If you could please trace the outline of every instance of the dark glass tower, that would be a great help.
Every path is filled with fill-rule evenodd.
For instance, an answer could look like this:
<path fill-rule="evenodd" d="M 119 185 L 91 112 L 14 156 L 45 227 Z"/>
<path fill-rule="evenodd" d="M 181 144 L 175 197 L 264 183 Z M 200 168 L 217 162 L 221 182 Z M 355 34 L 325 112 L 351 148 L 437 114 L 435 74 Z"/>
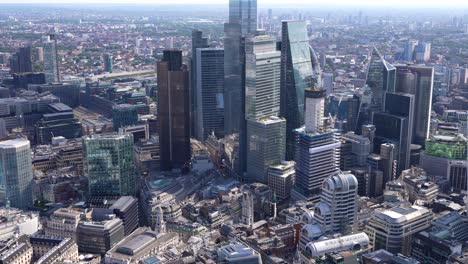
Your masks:
<path fill-rule="evenodd" d="M 191 122 L 192 136 L 196 136 L 196 125 L 198 121 L 197 118 L 198 105 L 197 104 L 197 97 L 196 97 L 198 93 L 197 88 L 197 82 L 198 75 L 197 77 L 198 72 L 197 68 L 198 60 L 197 62 L 196 52 L 198 48 L 209 48 L 207 37 L 203 37 L 203 32 L 199 30 L 192 30 L 192 37 L 191 70 L 191 93 L 192 115 L 191 113 L 192 118 Z"/>
<path fill-rule="evenodd" d="M 374 150 L 379 150 L 382 143 L 390 143 L 395 145 L 395 160 L 397 160 L 397 173 L 398 175 L 404 170 L 408 168 L 410 163 L 411 145 L 412 140 L 414 104 L 414 96 L 410 94 L 398 93 L 387 93 L 385 97 L 385 112 L 374 113 L 373 118 L 373 123 L 376 129 L 374 142 Z"/>
<path fill-rule="evenodd" d="M 103 55 L 104 65 L 104 71 L 107 72 L 112 73 L 113 71 L 113 59 L 111 55 L 109 54 L 105 54 Z"/>
<path fill-rule="evenodd" d="M 280 108 L 281 116 L 286 119 L 286 132 L 287 136 L 286 155 L 286 160 L 291 160 L 294 158 L 295 138 L 294 130 L 299 128 L 304 125 L 304 90 L 313 86 L 313 73 L 311 53 L 306 25 L 304 21 L 284 21 L 282 25 L 281 64 L 281 106 Z"/>
<path fill-rule="evenodd" d="M 195 67 L 197 69 L 196 78 L 196 82 L 193 96 L 197 106 L 193 116 L 192 117 L 195 121 L 195 129 L 194 134 L 197 139 L 204 141 L 213 133 L 219 138 L 224 137 L 224 102 L 223 98 L 224 86 L 224 50 L 219 48 L 198 48 L 194 57 L 197 64 Z"/>
<path fill-rule="evenodd" d="M 404 65 L 397 65 L 396 84 L 396 92 L 399 92 L 411 94 L 415 96 L 415 104 L 413 116 L 414 122 L 412 143 L 424 146 L 425 142 L 429 135 L 430 121 L 432 102 L 434 75 L 434 69 L 431 67 Z"/>
<path fill-rule="evenodd" d="M 162 61 L 158 62 L 157 67 L 159 94 L 158 92 L 158 113 L 160 128 L 160 134 L 159 136 L 161 156 L 161 170 L 184 169 L 190 160 L 190 110 L 189 87 L 189 73 L 182 63 L 182 52 L 178 50 L 165 50 Z"/>
<path fill-rule="evenodd" d="M 224 90 L 225 112 L 224 126 L 226 141 L 228 145 L 226 148 L 231 153 L 227 153 L 228 159 L 227 161 L 232 173 L 241 178 L 246 170 L 246 131 L 245 108 L 245 38 L 250 33 L 255 33 L 257 26 L 257 0 L 230 0 L 229 5 L 229 22 L 225 24 L 225 30 L 224 49 L 225 47 L 224 66 L 225 81 Z"/>
<path fill-rule="evenodd" d="M 11 73 L 13 73 L 32 72 L 31 48 L 32 47 L 23 47 L 19 49 L 20 50 L 11 56 L 10 63 Z"/>

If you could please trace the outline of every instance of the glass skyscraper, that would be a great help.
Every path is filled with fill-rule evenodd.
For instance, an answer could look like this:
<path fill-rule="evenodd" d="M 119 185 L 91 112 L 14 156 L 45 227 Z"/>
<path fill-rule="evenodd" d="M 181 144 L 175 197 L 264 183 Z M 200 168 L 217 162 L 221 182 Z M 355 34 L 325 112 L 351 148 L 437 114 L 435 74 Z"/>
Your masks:
<path fill-rule="evenodd" d="M 44 52 L 44 67 L 46 83 L 56 83 L 60 81 L 58 62 L 58 58 L 57 43 L 55 35 L 52 34 L 47 36 L 43 37 Z"/>
<path fill-rule="evenodd" d="M 10 202 L 10 206 L 22 209 L 26 209 L 33 204 L 32 187 L 33 180 L 30 142 L 26 139 L 14 139 L 0 142 L 0 184 L 4 189 L 6 198 Z"/>
<path fill-rule="evenodd" d="M 224 30 L 225 32 L 224 47 L 225 51 L 224 56 L 224 69 L 225 79 L 224 91 L 225 113 L 224 126 L 226 141 L 230 143 L 226 147 L 226 151 L 235 151 L 239 153 L 226 153 L 228 157 L 233 157 L 227 161 L 232 173 L 241 178 L 246 169 L 246 131 L 245 108 L 245 39 L 249 33 L 254 33 L 257 28 L 257 0 L 230 0 L 229 5 L 229 22 L 225 24 Z"/>
<path fill-rule="evenodd" d="M 397 160 L 397 173 L 398 175 L 404 170 L 409 168 L 410 160 L 410 152 L 414 119 L 413 121 L 414 105 L 414 96 L 410 94 L 398 93 L 387 93 L 385 100 L 385 112 L 378 112 L 373 115 L 373 123 L 376 129 L 374 142 L 374 150 L 380 149 L 381 144 L 386 143 L 394 144 L 396 148 L 394 160 Z"/>
<path fill-rule="evenodd" d="M 372 93 L 372 98 L 370 108 L 373 112 L 383 111 L 384 107 L 384 98 L 386 92 L 394 92 L 395 88 L 396 68 L 385 60 L 376 48 L 374 47 L 372 53 L 368 71 L 366 85 L 371 89 Z"/>
<path fill-rule="evenodd" d="M 128 134 L 120 133 L 112 133 L 110 134 L 104 134 L 88 136 L 83 137 L 83 150 L 85 166 L 85 174 L 89 180 L 89 194 L 91 197 L 116 196 L 135 196 L 136 192 L 136 176 L 133 155 L 133 135 L 129 133 Z"/>
<path fill-rule="evenodd" d="M 285 159 L 285 144 L 286 122 L 283 118 L 278 118 L 280 107 L 280 83 L 281 53 L 276 48 L 276 39 L 267 35 L 260 35 L 246 39 L 246 111 L 245 109 L 247 124 L 247 172 L 248 180 L 258 182 L 267 183 L 268 179 L 268 170 L 269 166 L 278 164 Z"/>
<path fill-rule="evenodd" d="M 190 134 L 190 112 L 189 73 L 185 65 L 182 64 L 182 52 L 179 50 L 165 50 L 163 60 L 157 63 L 158 85 L 159 89 L 158 94 L 158 115 L 160 128 L 159 135 L 161 155 L 161 170 L 165 171 L 169 171 L 173 169 L 183 169 L 187 167 L 191 157 Z"/>
<path fill-rule="evenodd" d="M 196 123 L 198 122 L 197 117 L 197 104 L 196 95 L 198 94 L 197 87 L 197 71 L 198 73 L 197 67 L 197 63 L 198 65 L 196 54 L 198 48 L 209 48 L 208 42 L 208 38 L 203 37 L 203 32 L 199 30 L 192 30 L 192 39 L 191 62 L 191 105 L 192 116 L 191 123 L 191 134 L 196 137 Z M 225 77 L 221 78 L 222 79 Z"/>
<path fill-rule="evenodd" d="M 301 21 L 284 21 L 282 25 L 282 37 L 281 54 L 282 58 L 281 67 L 281 116 L 286 119 L 286 135 L 287 133 L 286 160 L 294 159 L 295 135 L 294 130 L 299 128 L 304 125 L 304 89 L 313 87 L 314 75 L 312 65 L 311 51 L 305 22 Z"/>
<path fill-rule="evenodd" d="M 229 0 L 229 23 L 239 24 L 241 29 L 241 36 L 246 37 L 250 33 L 254 33 L 257 29 L 257 0 Z"/>
<path fill-rule="evenodd" d="M 399 92 L 411 94 L 415 96 L 415 103 L 413 115 L 414 122 L 413 131 L 412 143 L 424 146 L 429 136 L 430 120 L 432 109 L 433 86 L 434 80 L 434 70 L 432 67 L 405 65 L 396 65 L 397 72 L 396 75 L 396 92 Z"/>
<path fill-rule="evenodd" d="M 194 57 L 197 64 L 195 68 L 197 71 L 196 76 L 196 84 L 193 95 L 197 106 L 193 117 L 195 120 L 195 130 L 194 134 L 197 139 L 204 141 L 214 132 L 217 138 L 224 137 L 224 79 L 224 50 L 220 48 L 198 48 Z"/>

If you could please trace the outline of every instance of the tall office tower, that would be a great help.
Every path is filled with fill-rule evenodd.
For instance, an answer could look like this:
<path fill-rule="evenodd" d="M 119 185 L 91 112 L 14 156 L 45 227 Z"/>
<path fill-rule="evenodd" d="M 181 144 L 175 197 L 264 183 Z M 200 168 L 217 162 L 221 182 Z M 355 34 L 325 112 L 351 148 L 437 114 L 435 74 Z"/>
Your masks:
<path fill-rule="evenodd" d="M 11 57 L 10 59 L 10 63 L 11 73 L 15 73 L 32 72 L 31 48 L 32 47 L 21 47 L 18 52 L 14 53 Z"/>
<path fill-rule="evenodd" d="M 119 104 L 121 105 L 117 105 L 112 108 L 112 115 L 114 131 L 118 132 L 120 128 L 137 125 L 138 123 L 138 113 L 137 108 L 135 105 L 125 104 Z"/>
<path fill-rule="evenodd" d="M 372 93 L 371 102 L 369 106 L 370 113 L 368 117 L 372 118 L 372 113 L 379 112 L 384 110 L 384 100 L 386 92 L 395 92 L 395 82 L 396 68 L 385 60 L 378 50 L 374 47 L 372 53 L 367 76 L 366 85 L 371 89 Z M 362 125 L 371 123 L 371 120 L 366 120 Z"/>
<path fill-rule="evenodd" d="M 434 80 L 434 68 L 430 67 L 406 65 L 397 65 L 396 84 L 396 92 L 411 94 L 415 96 L 415 103 L 413 115 L 414 124 L 412 134 L 412 143 L 419 145 L 424 146 L 426 140 L 429 136 L 430 120 L 432 109 L 433 86 Z"/>
<path fill-rule="evenodd" d="M 420 41 L 414 40 L 409 40 L 406 44 L 404 50 L 402 54 L 401 60 L 403 61 L 410 62 L 414 60 L 415 50 L 419 42 Z"/>
<path fill-rule="evenodd" d="M 251 228 L 254 223 L 254 208 L 253 197 L 249 190 L 242 193 L 241 207 L 242 205 L 241 220 L 240 218 L 241 223 Z"/>
<path fill-rule="evenodd" d="M 42 62 L 44 61 L 44 51 L 43 47 L 37 47 L 34 49 L 33 56 L 35 61 Z"/>
<path fill-rule="evenodd" d="M 30 206 L 32 206 L 33 202 L 32 186 L 33 182 L 30 142 L 26 139 L 14 139 L 0 142 L 0 163 L 1 167 L 0 172 L 0 179 L 1 185 L 5 186 L 5 199 L 4 203 L 10 202 L 11 207 L 14 207 L 26 210 Z"/>
<path fill-rule="evenodd" d="M 283 21 L 282 26 L 281 59 L 281 102 L 280 115 L 286 119 L 287 127 L 287 143 L 286 160 L 293 160 L 295 152 L 295 135 L 294 130 L 304 126 L 304 93 L 305 89 L 314 87 L 314 80 L 319 69 L 315 54 L 310 46 L 305 22 L 301 21 Z M 313 60 L 315 57 L 315 63 Z"/>
<path fill-rule="evenodd" d="M 209 48 L 208 39 L 209 38 L 203 37 L 203 32 L 196 29 L 192 31 L 192 47 L 190 64 L 191 68 L 191 109 L 192 113 L 191 126 L 191 130 L 192 136 L 196 136 L 197 111 L 197 82 L 198 84 L 197 77 L 197 60 L 196 56 L 198 48 Z"/>
<path fill-rule="evenodd" d="M 333 91 L 333 87 L 334 77 L 333 73 L 323 73 L 322 88 L 326 91 L 327 95 L 331 94 Z"/>
<path fill-rule="evenodd" d="M 378 112 L 373 115 L 373 123 L 376 129 L 374 143 L 374 151 L 379 150 L 381 143 L 390 143 L 395 145 L 396 158 L 398 165 L 397 174 L 408 168 L 410 163 L 410 152 L 414 119 L 413 121 L 414 105 L 414 95 L 399 93 L 387 93 L 385 100 L 385 112 Z"/>
<path fill-rule="evenodd" d="M 194 124 L 194 134 L 197 139 L 201 141 L 206 140 L 213 132 L 219 138 L 224 137 L 224 60 L 224 50 L 219 48 L 197 48 L 193 60 L 197 65 L 192 66 L 197 70 L 196 74 L 196 80 L 194 92 L 192 96 L 196 105 L 194 113 L 192 116 Z"/>
<path fill-rule="evenodd" d="M 247 137 L 247 170 L 248 180 L 258 182 L 267 183 L 268 179 L 268 167 L 272 165 L 280 163 L 284 159 L 285 151 L 286 121 L 282 118 L 278 118 L 280 107 L 280 83 L 281 53 L 276 50 L 276 42 L 273 37 L 265 35 L 260 35 L 246 39 L 246 93 L 245 97 L 246 103 Z"/>
<path fill-rule="evenodd" d="M 113 57 L 109 54 L 105 54 L 103 55 L 104 67 L 104 71 L 110 73 L 114 72 L 113 71 Z"/>
<path fill-rule="evenodd" d="M 325 92 L 321 90 L 306 89 L 305 92 L 306 101 L 305 118 L 306 126 L 296 130 L 296 153 L 295 157 L 296 165 L 296 183 L 291 197 L 297 200 L 311 199 L 316 201 L 318 200 L 322 184 L 325 179 L 339 172 L 341 137 L 337 130 L 324 127 L 323 121 L 323 112 Z"/>
<path fill-rule="evenodd" d="M 358 182 L 355 176 L 351 174 L 344 174 L 340 173 L 326 179 L 323 183 L 321 190 L 320 201 L 315 207 L 314 216 L 324 233 L 337 233 L 346 234 L 350 233 L 353 226 L 356 220 L 357 212 L 357 202 Z"/>
<path fill-rule="evenodd" d="M 43 36 L 44 55 L 44 68 L 46 79 L 46 83 L 56 83 L 60 81 L 60 76 L 59 72 L 58 59 L 57 40 L 55 35 L 52 34 L 44 37 Z"/>
<path fill-rule="evenodd" d="M 235 152 L 226 154 L 232 159 L 226 161 L 229 163 L 230 171 L 235 175 L 241 178 L 246 170 L 246 132 L 245 109 L 245 39 L 249 33 L 254 33 L 257 28 L 257 0 L 229 0 L 229 22 L 224 25 L 225 36 L 224 43 L 224 64 L 225 76 L 224 80 L 225 124 L 224 128 L 225 132 L 225 136 L 230 144 L 226 149 Z"/>
<path fill-rule="evenodd" d="M 158 113 L 160 128 L 160 133 L 159 138 L 161 154 L 161 170 L 165 171 L 175 169 L 181 169 L 186 167 L 191 158 L 190 149 L 190 110 L 189 85 L 189 74 L 182 62 L 182 52 L 178 50 L 165 50 L 162 61 L 158 62 L 157 68 L 159 92 L 158 99 Z"/>
<path fill-rule="evenodd" d="M 132 134 L 114 133 L 109 134 L 102 134 L 83 137 L 83 153 L 85 165 L 85 174 L 89 180 L 89 194 L 91 197 L 96 196 L 135 196 L 136 192 L 136 176 L 133 157 L 133 138 Z"/>
<path fill-rule="evenodd" d="M 421 42 L 416 46 L 415 51 L 415 58 L 417 63 L 425 63 L 429 61 L 430 60 L 431 52 L 431 43 L 427 43 Z"/>
<path fill-rule="evenodd" d="M 360 107 L 361 101 L 358 95 L 353 95 L 353 98 L 349 98 L 348 101 L 347 110 L 346 127 L 345 131 L 357 131 L 358 122 Z"/>
<path fill-rule="evenodd" d="M 237 24 L 240 25 L 241 33 L 241 37 L 245 37 L 250 33 L 254 33 L 257 29 L 257 0 L 229 0 L 229 23 Z"/>

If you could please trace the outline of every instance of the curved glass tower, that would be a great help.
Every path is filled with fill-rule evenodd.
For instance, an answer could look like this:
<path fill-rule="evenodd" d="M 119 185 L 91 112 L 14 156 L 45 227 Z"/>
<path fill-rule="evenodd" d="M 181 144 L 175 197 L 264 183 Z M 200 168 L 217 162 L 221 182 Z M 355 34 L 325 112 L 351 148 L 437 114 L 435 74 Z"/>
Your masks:
<path fill-rule="evenodd" d="M 282 56 L 281 67 L 281 105 L 280 109 L 282 117 L 286 118 L 286 132 L 287 136 L 286 157 L 287 160 L 292 160 L 294 156 L 295 135 L 294 130 L 299 128 L 304 125 L 304 89 L 313 87 L 314 75 L 310 48 L 306 25 L 305 21 L 284 21 L 282 25 L 282 37 L 281 52 Z"/>

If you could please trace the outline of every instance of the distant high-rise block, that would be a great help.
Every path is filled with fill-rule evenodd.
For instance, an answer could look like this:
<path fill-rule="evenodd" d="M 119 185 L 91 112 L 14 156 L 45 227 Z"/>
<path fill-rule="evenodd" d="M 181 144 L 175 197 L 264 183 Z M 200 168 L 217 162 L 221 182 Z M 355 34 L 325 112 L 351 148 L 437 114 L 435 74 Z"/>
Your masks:
<path fill-rule="evenodd" d="M 10 63 L 11 73 L 17 73 L 32 72 L 31 48 L 31 47 L 21 47 L 18 52 L 14 53 L 10 59 Z"/>
<path fill-rule="evenodd" d="M 280 115 L 286 119 L 287 143 L 286 159 L 291 160 L 294 158 L 295 138 L 294 130 L 299 128 L 304 125 L 304 93 L 305 89 L 313 87 L 313 74 L 311 53 L 306 24 L 302 21 L 283 21 L 282 26 L 281 67 L 281 98 Z"/>
<path fill-rule="evenodd" d="M 60 76 L 59 72 L 58 59 L 57 40 L 55 35 L 52 34 L 44 37 L 43 36 L 44 55 L 44 69 L 46 77 L 46 83 L 56 83 L 60 81 Z"/>
<path fill-rule="evenodd" d="M 430 60 L 431 52 L 431 43 L 427 43 L 421 42 L 416 46 L 415 51 L 415 58 L 417 63 L 425 63 L 429 61 Z"/>
<path fill-rule="evenodd" d="M 195 123 L 195 137 L 202 141 L 206 140 L 213 132 L 219 138 L 224 137 L 224 50 L 219 48 L 197 48 L 194 57 L 194 61 L 198 64 L 194 67 L 197 71 L 196 76 L 196 82 L 193 97 L 195 98 L 196 110 L 192 117 Z"/>
<path fill-rule="evenodd" d="M 30 142 L 25 139 L 14 139 L 0 142 L 0 166 L 1 164 L 0 177 L 1 185 L 5 186 L 5 199 L 10 202 L 10 206 L 22 209 L 26 209 L 33 204 L 32 186 L 33 182 Z"/>
<path fill-rule="evenodd" d="M 419 43 L 419 41 L 415 40 L 410 40 L 406 43 L 401 59 L 402 61 L 409 62 L 413 61 L 415 58 L 415 52 L 416 48 Z"/>
<path fill-rule="evenodd" d="M 257 0 L 229 0 L 229 23 L 236 24 L 240 24 L 241 28 L 242 37 L 246 37 L 250 33 L 254 33 L 257 29 Z"/>
<path fill-rule="evenodd" d="M 415 99 L 415 103 L 413 115 L 414 124 L 412 134 L 412 143 L 424 146 L 425 142 L 429 136 L 430 120 L 432 109 L 433 86 L 434 82 L 434 69 L 431 67 L 417 66 L 407 65 L 403 66 L 397 65 L 396 82 L 396 92 L 406 93 L 414 95 Z"/>
<path fill-rule="evenodd" d="M 105 54 L 103 55 L 104 67 L 104 71 L 110 73 L 114 72 L 113 71 L 113 59 L 111 55 L 109 54 Z"/>
<path fill-rule="evenodd" d="M 191 109 L 190 105 L 189 88 L 189 73 L 182 63 L 182 52 L 178 50 L 165 50 L 162 62 L 158 62 L 157 67 L 159 94 L 158 92 L 158 115 L 160 127 L 159 139 L 161 154 L 161 170 L 181 169 L 187 167 L 191 157 L 190 150 L 190 113 Z"/>
<path fill-rule="evenodd" d="M 366 85 L 370 88 L 372 92 L 372 96 L 371 103 L 369 107 L 372 113 L 382 111 L 384 110 L 384 100 L 386 92 L 394 92 L 395 88 L 396 68 L 385 60 L 378 50 L 374 47 L 372 52 L 367 76 Z M 362 123 L 362 125 L 371 123 L 369 119 L 367 122 Z"/>
<path fill-rule="evenodd" d="M 89 180 L 89 193 L 91 197 L 96 196 L 135 196 L 136 192 L 136 178 L 133 154 L 133 136 L 130 134 L 116 134 L 102 134 L 83 137 L 83 150 L 85 166 L 85 174 Z"/>

